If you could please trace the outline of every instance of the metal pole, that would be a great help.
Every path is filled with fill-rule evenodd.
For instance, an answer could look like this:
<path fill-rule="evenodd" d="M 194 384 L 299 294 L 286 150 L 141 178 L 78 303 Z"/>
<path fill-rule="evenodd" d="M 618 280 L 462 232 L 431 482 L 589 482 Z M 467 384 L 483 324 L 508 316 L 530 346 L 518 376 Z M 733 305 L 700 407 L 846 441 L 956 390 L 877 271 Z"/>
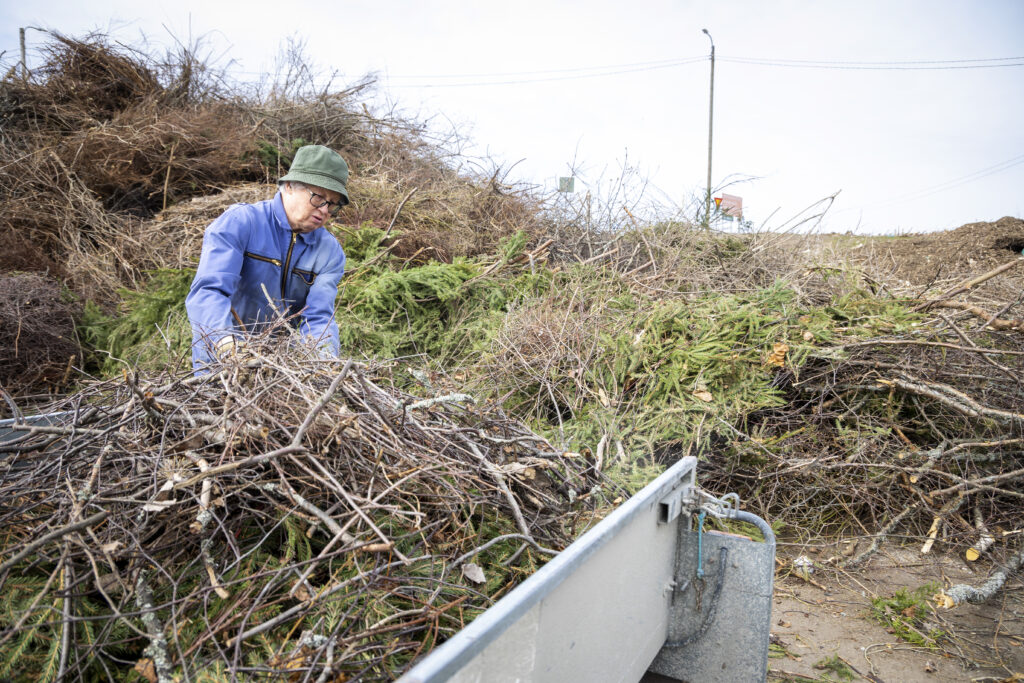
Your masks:
<path fill-rule="evenodd" d="M 706 28 L 701 31 L 707 35 L 711 43 L 710 63 L 711 61 L 710 80 L 709 114 L 708 155 L 708 164 L 706 194 L 705 226 L 710 225 L 712 192 L 712 156 L 713 122 L 714 82 L 715 50 L 715 46 L 711 35 Z"/>
<path fill-rule="evenodd" d="M 19 28 L 20 50 L 22 73 L 23 80 L 27 78 L 26 46 L 25 37 L 25 28 Z"/>

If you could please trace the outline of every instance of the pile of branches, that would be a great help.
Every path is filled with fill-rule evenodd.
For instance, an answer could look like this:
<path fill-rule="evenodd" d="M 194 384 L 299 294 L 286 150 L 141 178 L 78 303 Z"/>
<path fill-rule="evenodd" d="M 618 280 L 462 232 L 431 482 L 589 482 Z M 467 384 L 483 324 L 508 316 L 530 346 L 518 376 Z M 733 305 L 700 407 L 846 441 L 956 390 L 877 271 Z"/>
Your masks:
<path fill-rule="evenodd" d="M 167 244 L 140 233 L 140 222 L 171 203 L 206 192 L 233 180 L 264 178 L 241 107 L 216 86 L 188 49 L 161 59 L 93 35 L 79 40 L 51 32 L 41 49 L 42 64 L 27 76 L 13 70 L 0 83 L 0 231 L 9 245 L 0 261 L 2 268 L 47 271 L 64 279 L 79 296 L 105 302 L 114 297 L 119 286 L 137 286 L 143 270 L 164 265 L 160 250 Z"/>
<path fill-rule="evenodd" d="M 365 105 L 376 81 L 371 77 L 323 88 L 300 50 L 289 53 L 287 68 L 261 89 L 232 82 L 202 58 L 200 44 L 183 45 L 164 55 L 126 46 L 97 33 L 79 39 L 48 32 L 40 51 L 41 64 L 26 75 L 14 68 L 0 81 L 0 230 L 9 248 L 0 257 L 0 269 L 48 271 L 65 279 L 78 295 L 107 305 L 116 300 L 118 287 L 138 288 L 147 269 L 186 266 L 198 260 L 198 243 L 190 238 L 207 224 L 165 224 L 153 217 L 178 203 L 250 182 L 246 195 L 274 194 L 270 184 L 286 172 L 298 147 L 322 143 L 340 152 L 351 165 L 353 202 L 338 219 L 345 225 L 369 223 L 405 238 L 392 249 L 397 256 L 449 261 L 456 257 L 487 252 L 496 241 L 521 230 L 534 237 L 540 233 L 539 203 L 528 189 L 509 188 L 500 169 L 492 173 L 470 170 L 457 150 L 463 143 L 456 133 L 437 135 L 425 124 L 389 111 L 377 116 Z"/>
<path fill-rule="evenodd" d="M 46 386 L 50 391 L 62 389 L 71 378 L 72 367 L 81 363 L 81 349 L 76 338 L 75 325 L 81 313 L 81 306 L 70 297 L 54 279 L 39 274 L 20 273 L 0 274 L 0 385 L 9 393 L 16 395 Z"/>
<path fill-rule="evenodd" d="M 737 487 L 762 514 L 781 519 L 808 540 L 854 534 L 866 537 L 836 561 L 849 568 L 864 564 L 886 539 L 916 539 L 923 555 L 941 546 L 964 553 L 971 562 L 987 554 L 994 559 L 1019 557 L 1024 483 L 1024 329 L 1019 320 L 1020 296 L 995 304 L 984 310 L 957 298 L 1009 269 L 1005 265 L 927 300 L 894 301 L 903 317 L 873 318 L 834 308 L 839 335 L 832 344 L 819 346 L 803 366 L 782 368 L 776 382 L 786 388 L 787 406 L 747 417 L 746 432 L 730 427 L 731 457 L 713 460 L 703 474 L 706 485 Z M 877 333 L 867 338 L 852 338 L 842 332 L 866 325 Z"/>
<path fill-rule="evenodd" d="M 42 679 L 124 678 L 133 670 L 152 681 L 170 681 L 176 677 L 289 674 L 307 680 L 387 680 L 455 631 L 592 523 L 605 507 L 605 483 L 587 458 L 560 451 L 494 406 L 476 406 L 468 395 L 452 394 L 422 399 L 397 389 L 387 368 L 300 356 L 300 348 L 256 342 L 209 374 L 141 378 L 127 372 L 119 381 L 93 382 L 52 409 L 67 412 L 52 424 L 18 425 L 12 440 L 0 444 L 0 522 L 5 530 L 0 572 L 0 677 L 42 672 Z"/>

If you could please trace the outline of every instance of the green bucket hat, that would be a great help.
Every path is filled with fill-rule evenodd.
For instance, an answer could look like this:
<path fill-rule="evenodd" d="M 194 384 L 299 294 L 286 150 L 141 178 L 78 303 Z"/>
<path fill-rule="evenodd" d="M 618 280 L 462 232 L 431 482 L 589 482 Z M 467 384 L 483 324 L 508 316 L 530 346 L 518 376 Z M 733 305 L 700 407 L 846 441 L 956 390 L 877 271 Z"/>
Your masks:
<path fill-rule="evenodd" d="M 324 146 L 318 145 L 308 145 L 298 149 L 287 174 L 281 177 L 278 182 L 292 181 L 304 183 L 337 192 L 341 195 L 343 204 L 348 204 L 350 200 L 346 187 L 349 174 L 348 166 L 344 159 L 336 152 Z"/>

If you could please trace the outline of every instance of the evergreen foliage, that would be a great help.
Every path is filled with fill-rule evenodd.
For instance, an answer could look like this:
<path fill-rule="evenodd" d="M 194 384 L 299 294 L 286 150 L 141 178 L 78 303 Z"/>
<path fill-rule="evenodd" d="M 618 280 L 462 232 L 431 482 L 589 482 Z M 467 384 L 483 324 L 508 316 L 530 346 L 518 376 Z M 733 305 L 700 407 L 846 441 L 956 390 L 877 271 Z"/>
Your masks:
<path fill-rule="evenodd" d="M 379 258 L 386 248 L 383 230 L 367 225 L 340 234 L 347 257 L 347 272 L 338 291 L 337 312 L 342 353 L 357 358 L 388 358 L 420 354 L 433 360 L 462 361 L 469 353 L 481 350 L 498 327 L 510 303 L 547 290 L 552 278 L 548 270 L 504 279 L 479 278 L 483 266 L 461 258 L 452 263 L 430 262 L 420 265 L 395 269 L 386 259 Z M 165 269 L 153 272 L 141 291 L 122 290 L 122 306 L 116 315 L 107 315 L 94 305 L 88 304 L 80 331 L 88 346 L 96 351 L 96 365 L 103 374 L 117 374 L 125 363 L 151 369 L 188 358 L 191 336 L 184 301 L 195 273 L 193 269 Z M 526 239 L 520 232 L 502 247 L 507 257 L 518 255 Z"/>
<path fill-rule="evenodd" d="M 119 311 L 113 315 L 104 314 L 94 303 L 87 304 L 80 328 L 80 333 L 86 345 L 95 351 L 94 360 L 104 374 L 118 373 L 123 363 L 143 367 L 161 366 L 188 357 L 191 340 L 191 331 L 185 310 L 185 299 L 195 274 L 195 269 L 161 269 L 151 273 L 146 285 L 139 291 L 121 289 L 122 303 Z"/>
<path fill-rule="evenodd" d="M 934 583 L 929 583 L 912 590 L 905 588 L 898 589 L 891 597 L 879 596 L 871 600 L 871 616 L 881 624 L 888 627 L 900 638 L 919 647 L 935 648 L 945 634 L 942 630 L 927 623 L 934 609 L 928 599 L 939 591 L 939 586 Z"/>
<path fill-rule="evenodd" d="M 369 224 L 340 232 L 349 267 L 340 287 L 337 308 L 342 355 L 358 358 L 404 358 L 413 365 L 447 371 L 466 368 L 466 384 L 479 398 L 504 398 L 512 411 L 543 432 L 563 438 L 566 447 L 582 448 L 609 432 L 631 444 L 631 459 L 655 454 L 693 437 L 701 424 L 708 439 L 722 421 L 734 424 L 759 411 L 783 405 L 784 389 L 778 382 L 782 364 L 770 362 L 773 353 L 783 346 L 786 371 L 798 377 L 804 361 L 819 357 L 819 348 L 843 337 L 905 332 L 919 320 L 900 300 L 880 298 L 855 286 L 823 305 L 810 305 L 782 281 L 762 289 L 734 294 L 710 293 L 671 297 L 637 291 L 614 274 L 586 264 L 562 269 L 543 267 L 482 277 L 483 264 L 465 259 L 412 265 L 390 259 L 385 232 Z M 183 304 L 194 273 L 191 269 L 155 271 L 142 291 L 124 290 L 121 315 L 107 316 L 88 306 L 82 329 L 84 338 L 98 351 L 103 373 L 117 373 L 127 363 L 154 369 L 172 361 L 186 363 L 191 334 Z M 526 236 L 518 233 L 499 245 L 495 258 L 506 263 L 522 251 Z M 722 250 L 736 250 L 729 237 Z M 643 469 L 638 484 L 650 477 Z"/>
<path fill-rule="evenodd" d="M 22 566 L 14 568 L 14 575 L 5 582 L 5 589 L 0 596 L 0 632 L 5 634 L 24 617 L 25 621 L 18 632 L 0 648 L 0 679 L 14 681 L 56 681 L 58 675 L 64 599 L 59 596 L 67 579 L 60 568 L 53 568 L 53 583 L 39 567 L 30 568 Z M 105 635 L 107 644 L 106 654 L 118 658 L 138 657 L 142 649 L 122 645 L 130 638 L 130 629 L 121 621 L 94 622 L 87 619 L 106 612 L 106 608 L 90 596 L 76 595 L 73 604 L 76 616 L 85 617 L 75 622 L 73 638 L 89 645 L 97 643 L 97 629 L 110 629 Z M 93 680 L 106 680 L 102 666 L 96 661 L 80 663 Z M 55 583 L 59 590 L 52 590 Z"/>
<path fill-rule="evenodd" d="M 866 290 L 853 288 L 825 305 L 810 305 L 782 281 L 762 289 L 734 294 L 710 293 L 683 298 L 647 296 L 625 289 L 614 277 L 581 267 L 557 276 L 548 293 L 540 293 L 512 312 L 479 364 L 484 370 L 478 391 L 494 397 L 506 397 L 507 405 L 518 415 L 572 448 L 593 447 L 605 433 L 632 446 L 629 461 L 660 455 L 693 438 L 701 425 L 704 444 L 725 424 L 743 424 L 751 414 L 785 405 L 787 377 L 798 378 L 804 363 L 820 357 L 820 348 L 838 340 L 911 329 L 918 318 L 900 300 L 880 299 Z M 649 482 L 651 472 L 641 465 L 639 470 L 630 465 L 619 475 L 638 484 Z"/>

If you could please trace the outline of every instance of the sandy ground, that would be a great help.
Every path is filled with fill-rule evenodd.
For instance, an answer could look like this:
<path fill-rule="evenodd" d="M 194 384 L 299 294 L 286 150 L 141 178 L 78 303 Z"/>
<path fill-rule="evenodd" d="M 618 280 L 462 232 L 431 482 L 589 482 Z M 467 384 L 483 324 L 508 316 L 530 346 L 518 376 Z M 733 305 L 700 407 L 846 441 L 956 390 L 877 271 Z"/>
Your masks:
<path fill-rule="evenodd" d="M 772 620 L 774 650 L 769 661 L 770 681 L 816 681 L 864 680 L 887 683 L 921 681 L 1024 681 L 1024 586 L 1020 576 L 1012 577 L 1006 589 L 986 605 L 967 605 L 949 610 L 937 610 L 927 617 L 922 627 L 940 629 L 948 635 L 940 639 L 938 647 L 924 648 L 907 643 L 871 617 L 871 598 L 888 597 L 901 588 L 912 591 L 930 582 L 945 587 L 958 583 L 982 584 L 991 569 L 991 563 L 973 564 L 954 556 L 937 554 L 921 555 L 920 547 L 888 548 L 873 557 L 865 567 L 853 573 L 821 568 L 821 562 L 837 548 L 824 548 L 806 554 L 820 565 L 806 581 L 795 574 L 787 560 L 808 550 L 790 547 L 779 548 L 782 560 L 776 581 Z M 837 655 L 857 674 L 852 678 L 843 679 L 837 671 L 819 667 L 822 662 Z"/>

